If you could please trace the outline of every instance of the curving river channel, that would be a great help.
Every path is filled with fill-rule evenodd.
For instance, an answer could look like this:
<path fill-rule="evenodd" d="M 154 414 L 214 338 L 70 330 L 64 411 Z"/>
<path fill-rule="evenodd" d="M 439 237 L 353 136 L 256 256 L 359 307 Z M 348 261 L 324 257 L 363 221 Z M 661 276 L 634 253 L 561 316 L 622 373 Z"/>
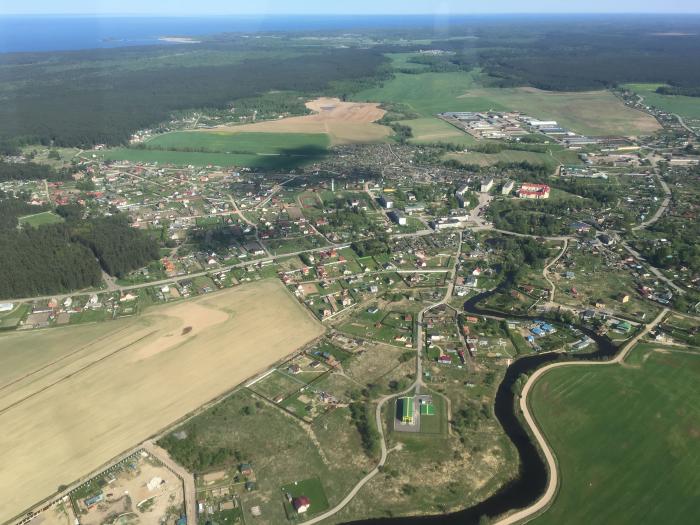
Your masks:
<path fill-rule="evenodd" d="M 539 452 L 518 416 L 516 398 L 512 388 L 521 374 L 529 374 L 543 365 L 561 359 L 561 355 L 552 353 L 530 355 L 518 358 L 507 368 L 504 377 L 497 390 L 494 407 L 494 414 L 518 452 L 520 463 L 518 476 L 489 497 L 476 505 L 451 514 L 441 515 L 392 518 L 376 518 L 351 522 L 351 525 L 397 525 L 401 524 L 422 525 L 477 525 L 483 516 L 494 517 L 531 505 L 544 493 L 548 478 L 548 472 Z M 569 357 L 575 360 L 605 360 L 614 357 L 618 350 L 616 345 L 586 327 L 575 324 L 572 325 L 596 342 L 598 348 L 593 352 L 576 354 Z M 465 312 L 502 319 L 534 320 L 542 317 L 522 315 L 505 315 L 500 312 L 481 308 L 477 305 L 500 289 L 496 289 L 472 297 L 464 305 Z"/>

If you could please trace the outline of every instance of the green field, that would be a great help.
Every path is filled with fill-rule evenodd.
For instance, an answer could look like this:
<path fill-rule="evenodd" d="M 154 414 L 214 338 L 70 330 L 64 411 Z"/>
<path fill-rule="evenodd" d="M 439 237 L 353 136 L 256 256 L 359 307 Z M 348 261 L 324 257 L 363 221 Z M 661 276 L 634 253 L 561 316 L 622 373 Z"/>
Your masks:
<path fill-rule="evenodd" d="M 255 154 L 259 155 L 272 154 L 301 155 L 312 152 L 319 148 L 324 149 L 328 147 L 330 143 L 328 135 L 321 133 L 286 133 L 242 132 L 238 133 L 222 132 L 181 131 L 157 135 L 146 142 L 146 146 L 150 148 L 156 147 L 171 150 L 182 150 L 187 148 L 204 150 L 208 152 L 239 154 Z"/>
<path fill-rule="evenodd" d="M 173 132 L 157 136 L 145 143 L 146 149 L 134 148 L 117 148 L 98 153 L 106 160 L 141 162 L 165 164 L 202 166 L 213 165 L 225 167 L 234 166 L 270 169 L 290 169 L 318 159 L 324 155 L 330 142 L 329 136 L 322 134 L 284 133 L 226 133 L 204 132 Z M 199 151 L 185 151 L 190 149 Z"/>
<path fill-rule="evenodd" d="M 498 153 L 493 154 L 476 152 L 450 153 L 444 156 L 448 159 L 453 159 L 467 165 L 491 166 L 500 162 L 511 163 L 528 162 L 532 164 L 543 165 L 553 168 L 561 163 L 566 164 L 579 164 L 580 161 L 576 152 L 568 150 L 555 150 L 554 148 L 548 153 L 514 150 L 504 150 Z"/>
<path fill-rule="evenodd" d="M 629 135 L 648 134 L 659 128 L 658 123 L 650 116 L 627 107 L 609 91 L 579 92 L 549 92 L 523 88 L 484 88 L 479 70 L 467 72 L 405 74 L 399 73 L 379 87 L 363 90 L 353 96 L 354 100 L 402 103 L 423 117 L 432 117 L 438 113 L 448 111 L 521 111 L 536 118 L 557 120 L 560 124 L 582 134 L 595 135 Z M 420 140 L 420 127 L 426 124 L 420 124 L 414 135 Z"/>
<path fill-rule="evenodd" d="M 700 119 L 700 97 L 694 97 L 671 95 L 663 95 L 655 92 L 656 89 L 665 84 L 636 83 L 638 84 L 625 84 L 624 87 L 644 97 L 644 104 L 656 107 L 681 116 L 693 119 Z"/>
<path fill-rule="evenodd" d="M 43 212 L 34 214 L 21 217 L 17 218 L 20 225 L 28 225 L 34 227 L 38 227 L 42 225 L 63 222 L 63 219 L 59 216 L 51 212 Z"/>
<path fill-rule="evenodd" d="M 293 498 L 304 496 L 310 499 L 310 506 L 307 512 L 302 517 L 306 517 L 317 514 L 326 510 L 329 506 L 325 492 L 319 478 L 312 478 L 301 481 L 292 482 L 280 488 L 283 495 L 285 508 L 288 517 L 296 520 L 299 516 L 284 495 L 288 494 Z"/>
<path fill-rule="evenodd" d="M 530 400 L 535 415 L 556 454 L 561 474 L 561 484 L 558 495 L 550 509 L 533 522 L 539 525 L 609 523 L 620 525 L 670 523 L 676 525 L 697 523 L 697 502 L 700 498 L 700 405 L 696 402 L 700 395 L 700 356 L 667 351 L 663 353 L 650 350 L 660 345 L 648 344 L 637 347 L 628 359 L 628 366 L 563 367 L 549 372 L 535 385 Z"/>

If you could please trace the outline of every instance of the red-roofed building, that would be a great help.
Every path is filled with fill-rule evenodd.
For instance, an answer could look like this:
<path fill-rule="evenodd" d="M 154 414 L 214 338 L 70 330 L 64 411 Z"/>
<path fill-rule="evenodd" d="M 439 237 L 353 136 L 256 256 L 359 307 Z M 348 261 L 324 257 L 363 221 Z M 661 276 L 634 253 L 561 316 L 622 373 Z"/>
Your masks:
<path fill-rule="evenodd" d="M 550 192 L 550 188 L 547 184 L 524 183 L 521 187 L 518 192 L 518 196 L 521 198 L 530 199 L 548 199 Z"/>
<path fill-rule="evenodd" d="M 293 499 L 292 504 L 298 514 L 301 514 L 307 512 L 310 506 L 310 499 L 306 496 L 300 496 Z"/>

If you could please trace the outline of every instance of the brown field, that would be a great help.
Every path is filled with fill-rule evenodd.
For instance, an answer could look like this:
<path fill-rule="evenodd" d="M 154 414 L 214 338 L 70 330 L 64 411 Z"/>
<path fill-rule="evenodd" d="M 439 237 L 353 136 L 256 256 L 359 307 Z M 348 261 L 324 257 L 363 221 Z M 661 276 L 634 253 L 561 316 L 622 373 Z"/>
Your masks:
<path fill-rule="evenodd" d="M 310 115 L 291 117 L 273 121 L 267 121 L 236 126 L 218 126 L 213 129 L 217 131 L 242 132 L 310 133 L 326 133 L 330 136 L 332 144 L 339 144 L 360 143 L 381 141 L 388 137 L 391 131 L 388 127 L 373 123 L 383 117 L 385 111 L 379 108 L 379 104 L 375 103 L 343 102 L 336 98 L 319 98 L 306 103 L 307 108 L 315 112 Z"/>
<path fill-rule="evenodd" d="M 272 365 L 324 331 L 276 280 L 267 280 L 204 296 L 186 302 L 151 309 L 144 315 L 115 322 L 0 335 L 0 427 L 4 429 L 3 446 L 0 450 L 0 521 L 4 522 L 55 491 L 59 485 L 70 483 L 151 436 L 205 403 Z"/>

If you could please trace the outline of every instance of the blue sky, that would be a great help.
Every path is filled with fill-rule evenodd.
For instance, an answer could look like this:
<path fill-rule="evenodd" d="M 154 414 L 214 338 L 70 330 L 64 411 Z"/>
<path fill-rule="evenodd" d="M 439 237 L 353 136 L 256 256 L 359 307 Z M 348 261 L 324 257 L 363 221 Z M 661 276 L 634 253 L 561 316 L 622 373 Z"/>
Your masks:
<path fill-rule="evenodd" d="M 350 2 L 342 2 L 331 0 L 184 0 L 29 0 L 25 1 L 5 0 L 0 2 L 0 14 L 155 14 L 162 15 L 215 14 L 240 15 L 263 14 L 424 14 L 514 13 L 689 13 L 700 13 L 700 1 L 696 0 L 493 0 L 354 0 Z"/>

